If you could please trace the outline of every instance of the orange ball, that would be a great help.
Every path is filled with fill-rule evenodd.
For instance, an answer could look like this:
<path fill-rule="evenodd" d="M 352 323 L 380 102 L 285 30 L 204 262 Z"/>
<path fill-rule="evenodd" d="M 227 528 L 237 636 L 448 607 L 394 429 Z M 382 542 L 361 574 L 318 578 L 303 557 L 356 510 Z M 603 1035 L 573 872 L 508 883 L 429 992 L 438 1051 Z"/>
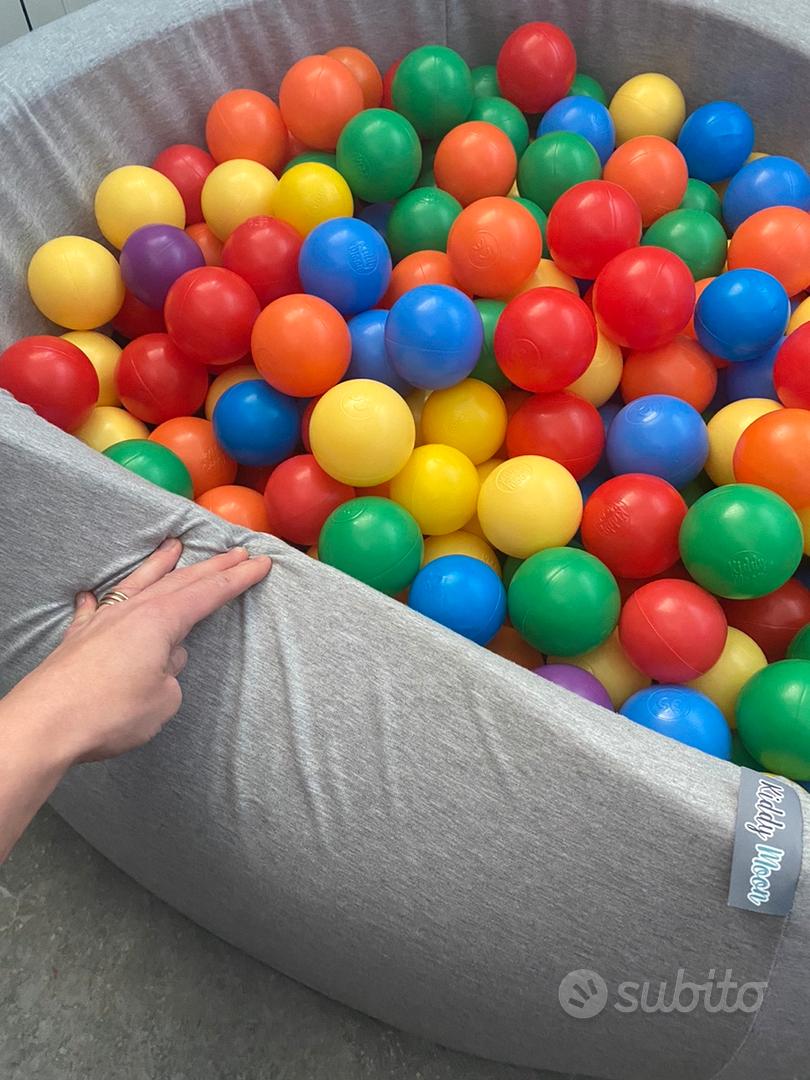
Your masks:
<path fill-rule="evenodd" d="M 275 173 L 279 172 L 285 162 L 288 149 L 287 129 L 278 106 L 267 95 L 251 89 L 235 89 L 220 96 L 211 107 L 206 119 L 205 134 L 209 150 L 217 163 L 233 159 L 249 159 L 260 163 Z"/>
<path fill-rule="evenodd" d="M 341 132 L 346 123 L 364 108 L 363 90 L 356 77 L 342 61 L 327 55 L 311 55 L 300 60 L 288 70 L 281 83 L 279 94 L 279 104 L 284 121 L 292 134 L 309 147 L 322 150 L 334 150 Z"/>
<path fill-rule="evenodd" d="M 320 297 L 299 293 L 281 297 L 267 306 L 254 324 L 251 340 L 251 352 L 258 371 L 269 384 L 282 393 L 296 397 L 312 397 L 323 394 L 341 380 L 347 369 L 351 356 L 351 337 L 347 324 L 337 309 Z"/>
<path fill-rule="evenodd" d="M 525 668 L 532 669 L 543 665 L 543 656 L 523 639 L 514 627 L 504 624 L 487 646 L 488 650 L 497 654 L 504 658 Z"/>
<path fill-rule="evenodd" d="M 643 226 L 647 228 L 662 215 L 679 207 L 686 191 L 688 176 L 688 168 L 684 156 L 674 143 L 659 136 L 639 136 L 629 140 L 617 148 L 605 164 L 603 179 L 618 184 L 631 194 L 641 209 Z"/>
<path fill-rule="evenodd" d="M 797 511 L 810 506 L 810 411 L 786 407 L 761 416 L 745 429 L 738 440 L 733 457 L 733 471 L 736 482 L 759 485 L 777 493 Z"/>
<path fill-rule="evenodd" d="M 755 268 L 769 273 L 780 281 L 789 295 L 793 296 L 810 286 L 810 214 L 800 208 L 789 206 L 776 206 L 761 210 L 747 218 L 738 228 L 732 237 L 728 251 L 728 269 Z"/>
<path fill-rule="evenodd" d="M 193 495 L 195 500 L 212 488 L 233 483 L 236 476 L 238 466 L 222 449 L 216 441 L 211 421 L 201 418 L 189 416 L 170 419 L 159 425 L 150 434 L 149 439 L 166 447 L 174 452 L 186 466 L 192 479 Z"/>
<path fill-rule="evenodd" d="M 687 402 L 700 413 L 708 406 L 715 394 L 717 383 L 717 369 L 710 354 L 696 341 L 684 336 L 678 336 L 671 342 L 650 351 L 632 351 L 625 361 L 620 385 L 623 399 L 627 403 L 644 396 L 654 394 L 664 394 L 676 397 Z"/>
<path fill-rule="evenodd" d="M 185 231 L 198 245 L 202 251 L 207 266 L 222 266 L 221 256 L 223 244 L 206 223 L 200 222 L 187 227 Z"/>
<path fill-rule="evenodd" d="M 391 307 L 399 297 L 411 289 L 426 284 L 443 284 L 452 286 L 470 294 L 470 290 L 463 288 L 453 273 L 449 257 L 444 251 L 422 250 L 410 254 L 400 261 L 393 269 L 387 290 L 376 307 L 386 309 Z"/>
<path fill-rule="evenodd" d="M 447 253 L 454 276 L 466 290 L 481 297 L 500 297 L 517 289 L 536 268 L 542 255 L 542 235 L 536 221 L 530 212 L 514 199 L 493 195 L 466 207 L 453 222 L 448 236 Z"/>
<path fill-rule="evenodd" d="M 433 165 L 436 186 L 449 192 L 464 206 L 488 196 L 506 196 L 515 180 L 517 169 L 517 157 L 511 140 L 502 129 L 484 121 L 468 121 L 453 128 L 442 138 L 436 150 Z"/>
<path fill-rule="evenodd" d="M 263 495 L 251 488 L 230 484 L 208 490 L 196 500 L 199 505 L 235 525 L 259 532 L 269 532 L 269 521 Z"/>
<path fill-rule="evenodd" d="M 350 46 L 339 46 L 328 51 L 325 55 L 335 58 L 345 65 L 358 81 L 362 90 L 365 108 L 375 108 L 381 105 L 383 94 L 383 83 L 382 76 L 377 66 L 368 54 L 357 48 Z"/>

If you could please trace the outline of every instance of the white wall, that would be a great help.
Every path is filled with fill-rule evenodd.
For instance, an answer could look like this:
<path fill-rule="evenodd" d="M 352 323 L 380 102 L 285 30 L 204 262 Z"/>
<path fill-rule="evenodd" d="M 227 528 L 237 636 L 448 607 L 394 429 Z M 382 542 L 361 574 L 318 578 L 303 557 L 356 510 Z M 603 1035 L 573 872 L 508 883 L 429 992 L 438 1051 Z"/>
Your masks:
<path fill-rule="evenodd" d="M 93 0 L 0 0 L 0 45 L 1 45 L 29 31 L 29 21 L 32 28 L 36 28 L 65 14 L 85 6 Z"/>

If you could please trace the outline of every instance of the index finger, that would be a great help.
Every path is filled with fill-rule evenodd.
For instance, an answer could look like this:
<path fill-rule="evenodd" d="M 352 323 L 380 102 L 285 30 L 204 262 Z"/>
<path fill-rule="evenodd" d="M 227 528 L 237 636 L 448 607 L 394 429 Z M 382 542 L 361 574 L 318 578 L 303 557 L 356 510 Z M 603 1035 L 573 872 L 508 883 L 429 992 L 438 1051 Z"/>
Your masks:
<path fill-rule="evenodd" d="M 272 560 L 264 555 L 253 557 L 221 571 L 190 582 L 186 585 L 160 598 L 158 603 L 167 620 L 173 645 L 179 644 L 196 624 L 264 579 L 271 569 Z"/>

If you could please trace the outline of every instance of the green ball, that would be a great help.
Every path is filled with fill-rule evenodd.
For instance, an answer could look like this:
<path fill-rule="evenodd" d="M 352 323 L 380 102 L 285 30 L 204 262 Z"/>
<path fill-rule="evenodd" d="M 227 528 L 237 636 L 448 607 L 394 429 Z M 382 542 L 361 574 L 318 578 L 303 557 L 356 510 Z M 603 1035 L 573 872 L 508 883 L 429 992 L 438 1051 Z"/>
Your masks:
<path fill-rule="evenodd" d="M 467 120 L 488 122 L 503 131 L 509 138 L 513 145 L 518 159 L 528 147 L 529 127 L 524 115 L 512 102 L 498 96 L 475 98 Z"/>
<path fill-rule="evenodd" d="M 507 304 L 503 301 L 488 299 L 476 299 L 474 303 L 481 317 L 484 332 L 482 345 L 478 361 L 470 376 L 488 384 L 500 392 L 511 388 L 512 384 L 499 366 L 495 357 L 493 343 L 495 330 L 500 316 Z"/>
<path fill-rule="evenodd" d="M 514 195 L 510 197 L 523 206 L 530 212 L 535 219 L 541 232 L 543 243 L 543 250 L 547 250 L 547 243 L 546 234 L 548 219 L 547 215 L 536 203 L 529 199 Z"/>
<path fill-rule="evenodd" d="M 738 733 L 747 751 L 768 771 L 799 781 L 810 781 L 810 661 L 802 659 L 789 659 L 771 664 L 755 673 L 743 687 L 737 700 L 735 714 Z"/>
<path fill-rule="evenodd" d="M 452 49 L 438 45 L 428 45 L 413 50 L 403 58 L 396 72 L 392 87 L 392 99 L 394 108 L 411 122 L 421 137 L 439 138 L 467 118 L 473 101 L 473 81 L 469 67 L 460 55 Z"/>
<path fill-rule="evenodd" d="M 130 471 L 166 490 L 189 499 L 193 498 L 193 487 L 191 477 L 185 465 L 175 453 L 162 445 L 147 439 L 130 439 L 114 444 L 103 451 L 104 455 Z"/>
<path fill-rule="evenodd" d="M 422 149 L 417 133 L 408 119 L 393 110 L 376 108 L 361 111 L 348 121 L 339 137 L 336 150 L 338 171 L 343 175 L 356 197 L 372 203 L 390 201 L 401 196 L 415 184 L 422 167 Z"/>
<path fill-rule="evenodd" d="M 796 633 L 789 646 L 787 652 L 788 659 L 797 659 L 810 660 L 810 622 Z"/>
<path fill-rule="evenodd" d="M 520 158 L 517 181 L 519 194 L 533 201 L 547 214 L 559 196 L 576 184 L 588 180 L 598 179 L 601 175 L 601 163 L 595 148 L 582 136 L 566 130 L 546 134 L 532 142 Z"/>
<path fill-rule="evenodd" d="M 500 95 L 500 90 L 497 78 L 497 74 L 495 65 L 480 65 L 471 70 L 474 97 L 479 98 L 496 97 Z"/>
<path fill-rule="evenodd" d="M 721 197 L 712 186 L 701 180 L 690 178 L 687 183 L 687 189 L 679 208 L 705 211 L 721 221 Z"/>
<path fill-rule="evenodd" d="M 596 647 L 604 641 L 616 626 L 620 608 L 620 593 L 615 578 L 602 562 L 587 552 L 569 547 L 545 549 L 527 558 L 514 574 L 508 592 L 509 616 L 514 626 L 524 639 L 541 652 L 561 656 L 575 656 Z"/>
<path fill-rule="evenodd" d="M 757 771 L 761 771 L 761 765 L 746 749 L 736 731 L 732 731 L 732 744 L 730 760 L 736 765 Z"/>
<path fill-rule="evenodd" d="M 687 264 L 695 280 L 716 276 L 722 273 L 727 255 L 727 236 L 722 224 L 705 210 L 679 209 L 663 215 L 644 234 L 642 245 L 662 247 L 675 253 Z"/>
<path fill-rule="evenodd" d="M 334 169 L 338 169 L 337 162 L 335 154 L 327 151 L 313 150 L 308 150 L 293 157 L 284 167 L 281 174 L 282 175 L 295 166 L 304 163 L 318 163 L 327 165 Z"/>
<path fill-rule="evenodd" d="M 507 556 L 503 562 L 502 571 L 502 579 L 504 588 L 508 589 L 511 582 L 517 570 L 525 560 L 519 558 L 514 556 Z"/>
<path fill-rule="evenodd" d="M 318 559 L 389 595 L 397 594 L 409 585 L 420 568 L 423 555 L 423 540 L 418 524 L 410 513 L 389 499 L 373 496 L 362 496 L 346 502 L 331 513 L 323 525 L 318 542 Z"/>
<path fill-rule="evenodd" d="M 763 596 L 777 589 L 790 578 L 798 566 L 803 552 L 803 533 L 797 514 L 780 496 L 764 488 L 748 484 L 729 484 L 714 489 L 697 500 L 688 511 L 681 526 L 679 542 L 682 561 L 693 578 L 711 593 L 728 599 L 750 599 Z"/>
<path fill-rule="evenodd" d="M 416 188 L 403 195 L 393 206 L 386 229 L 386 238 L 393 260 L 397 262 L 413 252 L 424 250 L 446 251 L 448 234 L 453 222 L 462 210 L 461 204 L 450 193 L 435 187 L 426 186 Z"/>
<path fill-rule="evenodd" d="M 604 89 L 598 81 L 589 75 L 577 73 L 568 92 L 568 96 L 583 96 L 591 98 L 606 106 L 608 103 L 608 99 Z"/>

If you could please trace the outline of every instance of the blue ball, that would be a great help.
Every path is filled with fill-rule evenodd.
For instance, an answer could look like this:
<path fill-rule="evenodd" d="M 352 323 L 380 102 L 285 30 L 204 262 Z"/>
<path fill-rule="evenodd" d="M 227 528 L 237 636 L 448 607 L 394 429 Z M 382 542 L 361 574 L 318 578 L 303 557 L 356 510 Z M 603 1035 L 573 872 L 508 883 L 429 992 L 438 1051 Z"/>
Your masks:
<path fill-rule="evenodd" d="M 483 341 L 483 326 L 480 314 L 470 298 L 451 286 L 434 284 L 415 287 L 399 298 L 389 312 L 385 330 L 385 344 L 389 359 L 398 375 L 413 386 L 430 390 L 446 388 L 454 385 L 469 375 L 478 361 Z"/>
<path fill-rule="evenodd" d="M 620 709 L 620 713 L 636 723 L 719 758 L 729 761 L 731 753 L 731 734 L 730 729 L 720 709 L 707 697 L 699 691 L 678 685 L 660 685 L 639 691 L 631 696 Z"/>
<path fill-rule="evenodd" d="M 463 555 L 447 555 L 431 561 L 419 571 L 410 587 L 408 605 L 420 613 L 480 645 L 486 645 L 495 635 L 503 624 L 506 616 L 506 592 L 499 577 L 489 566 L 477 559 Z"/>
<path fill-rule="evenodd" d="M 384 335 L 388 312 L 380 309 L 373 309 L 354 316 L 348 323 L 352 346 L 351 358 L 345 379 L 371 379 L 388 385 L 404 396 L 412 387 L 396 373 L 386 353 Z"/>
<path fill-rule="evenodd" d="M 357 211 L 356 217 L 366 222 L 384 236 L 387 226 L 389 218 L 393 208 L 393 202 L 383 202 L 370 204 Z"/>
<path fill-rule="evenodd" d="M 779 401 L 774 385 L 773 376 L 774 365 L 779 350 L 786 339 L 782 337 L 768 350 L 754 359 L 732 365 L 720 373 L 723 377 L 726 396 L 728 402 L 749 398 L 766 398 Z"/>
<path fill-rule="evenodd" d="M 745 219 L 758 211 L 769 207 L 787 205 L 810 211 L 810 177 L 804 167 L 793 159 L 775 155 L 755 160 L 743 166 L 730 181 L 723 199 L 722 208 L 723 218 L 729 230 L 733 233 Z"/>
<path fill-rule="evenodd" d="M 696 335 L 701 345 L 712 354 L 733 362 L 754 360 L 773 347 L 785 333 L 790 314 L 790 305 L 785 289 L 777 279 L 764 271 L 753 269 L 738 269 L 725 272 L 715 279 L 703 290 L 696 304 L 694 322 Z"/>
<path fill-rule="evenodd" d="M 606 106 L 594 99 L 576 95 L 563 98 L 555 103 L 542 117 L 537 132 L 538 137 L 552 132 L 563 131 L 579 134 L 592 144 L 604 165 L 615 148 L 616 139 L 614 122 Z"/>
<path fill-rule="evenodd" d="M 677 488 L 681 488 L 696 477 L 704 465 L 708 452 L 708 436 L 706 426 L 699 413 L 689 404 L 681 399 L 667 395 L 648 395 L 637 399 L 624 407 L 610 424 L 607 437 L 607 459 L 614 474 L 643 473 L 659 476 Z"/>
<path fill-rule="evenodd" d="M 304 291 L 326 300 L 346 317 L 371 308 L 380 300 L 389 283 L 392 267 L 390 252 L 381 234 L 369 224 L 356 218 L 334 218 L 315 227 L 304 240 L 299 255 L 299 273 Z"/>
<path fill-rule="evenodd" d="M 690 176 L 708 183 L 713 183 L 732 177 L 744 164 L 754 147 L 754 125 L 748 113 L 736 103 L 725 101 L 714 101 L 700 107 L 687 118 L 677 139 L 677 145 L 686 159 Z"/>
<path fill-rule="evenodd" d="M 248 466 L 272 466 L 290 456 L 298 446 L 300 429 L 300 413 L 297 401 L 277 391 L 263 380 L 250 380 L 232 386 L 221 395 L 214 409 L 212 420 L 216 439 L 228 455 L 239 463 Z"/>

